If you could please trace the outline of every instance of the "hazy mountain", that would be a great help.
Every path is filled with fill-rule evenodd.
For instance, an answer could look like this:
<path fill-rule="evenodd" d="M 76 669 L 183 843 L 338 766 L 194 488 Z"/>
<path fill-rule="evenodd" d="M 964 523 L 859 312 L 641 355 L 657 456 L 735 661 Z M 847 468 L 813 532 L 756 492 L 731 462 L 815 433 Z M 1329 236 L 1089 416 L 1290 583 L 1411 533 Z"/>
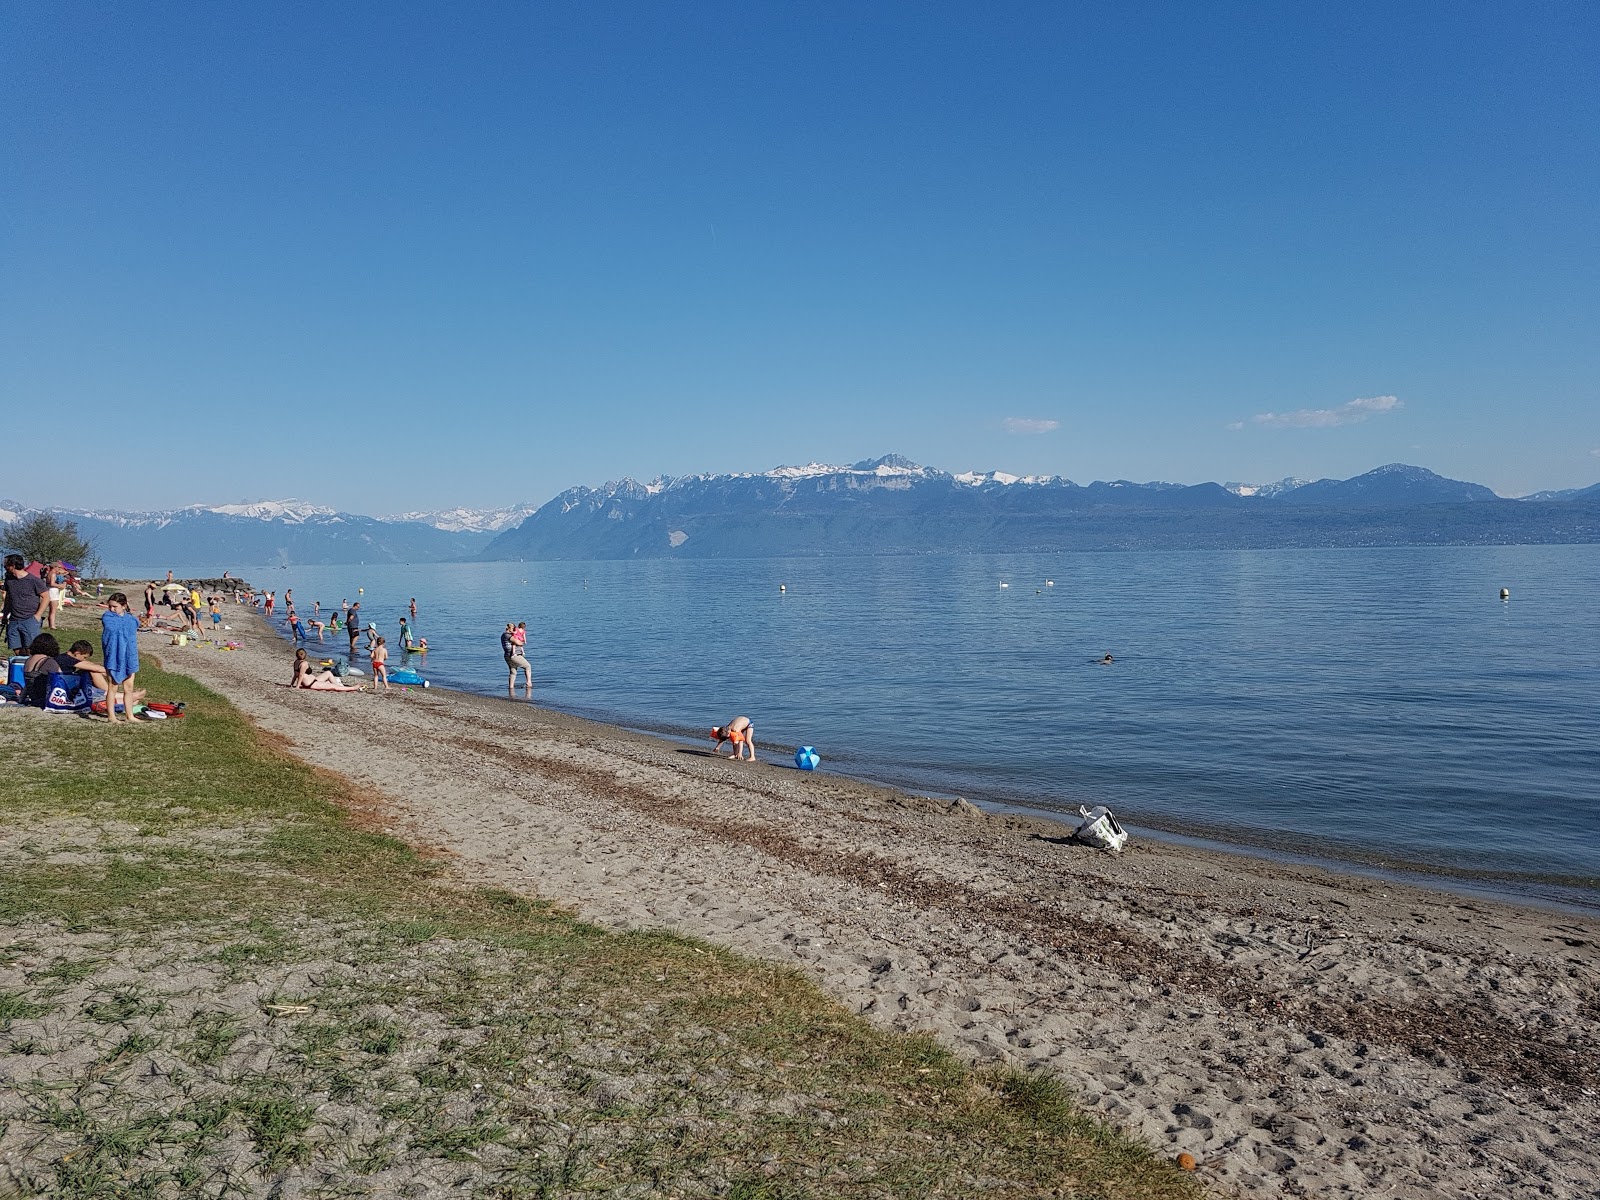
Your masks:
<path fill-rule="evenodd" d="M 1205 548 L 1600 541 L 1600 506 L 1573 503 L 1529 504 L 1501 499 L 1481 485 L 1446 479 L 1426 469 L 1396 464 L 1347 480 L 1250 485 L 1096 482 L 1082 486 L 1060 477 L 1021 477 L 1001 472 L 946 473 L 893 455 L 844 467 L 814 463 L 751 474 L 663 477 L 644 484 L 631 479 L 565 491 L 483 549 L 484 559 L 561 559 L 752 556 L 1158 548 Z"/>
<path fill-rule="evenodd" d="M 1600 497 L 1600 483 L 1584 488 L 1576 488 L 1540 491 L 1521 497 L 1522 501 L 1564 501 Z"/>
<path fill-rule="evenodd" d="M 523 503 L 501 508 L 487 509 L 454 508 L 445 510 L 421 511 L 385 516 L 378 519 L 388 522 L 407 523 L 420 523 L 451 532 L 494 533 L 513 527 L 537 510 L 539 506 L 532 503 Z"/>
<path fill-rule="evenodd" d="M 1289 477 L 1281 480 L 1264 484 L 1248 484 L 1233 482 L 1223 484 L 1224 489 L 1232 493 L 1243 497 L 1272 498 L 1303 486 L 1310 481 Z"/>
<path fill-rule="evenodd" d="M 420 522 L 388 521 L 292 500 L 213 506 L 192 506 L 153 513 L 54 509 L 77 524 L 80 534 L 93 543 L 104 563 L 113 568 L 172 566 L 188 570 L 240 569 L 263 564 L 323 564 L 369 562 L 433 562 L 467 558 L 483 548 L 491 534 L 451 531 Z M 25 505 L 3 505 L 18 512 L 30 511 Z"/>
<path fill-rule="evenodd" d="M 1424 468 L 1402 464 L 1389 464 L 1348 480 L 1323 479 L 1287 490 L 1278 497 L 1282 503 L 1348 507 L 1396 506 L 1497 501 L 1501 499 L 1490 489 L 1482 485 L 1448 479 Z"/>
<path fill-rule="evenodd" d="M 238 569 L 275 563 L 435 562 L 469 559 L 577 559 L 1131 549 L 1600 542 L 1600 485 L 1506 501 L 1479 484 L 1447 479 L 1420 467 L 1393 464 L 1351 479 L 1189 485 L 1118 480 L 1079 484 L 1059 476 L 1021 476 L 997 470 L 950 473 L 890 455 L 845 466 L 813 463 L 761 472 L 615 481 L 596 488 L 574 486 L 541 506 L 421 511 L 377 519 L 292 499 L 185 508 L 154 512 L 66 511 L 112 567 Z M 30 510 L 24 503 L 0 500 L 0 522 Z"/>

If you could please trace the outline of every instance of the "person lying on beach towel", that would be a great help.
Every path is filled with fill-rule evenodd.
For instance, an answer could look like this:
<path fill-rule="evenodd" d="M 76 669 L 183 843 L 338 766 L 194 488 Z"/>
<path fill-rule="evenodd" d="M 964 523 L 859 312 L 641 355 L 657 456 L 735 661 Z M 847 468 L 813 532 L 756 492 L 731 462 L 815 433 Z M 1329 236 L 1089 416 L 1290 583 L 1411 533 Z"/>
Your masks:
<path fill-rule="evenodd" d="M 753 726 L 748 717 L 739 715 L 724 726 L 712 728 L 710 738 L 715 741 L 715 752 L 720 753 L 721 745 L 732 742 L 735 751 L 728 757 L 735 759 L 742 759 L 748 750 L 748 761 L 755 761 L 754 737 Z"/>
<path fill-rule="evenodd" d="M 350 692 L 365 690 L 363 688 L 346 685 L 330 670 L 313 671 L 304 648 L 296 650 L 295 655 L 292 681 L 290 686 L 310 690 Z"/>

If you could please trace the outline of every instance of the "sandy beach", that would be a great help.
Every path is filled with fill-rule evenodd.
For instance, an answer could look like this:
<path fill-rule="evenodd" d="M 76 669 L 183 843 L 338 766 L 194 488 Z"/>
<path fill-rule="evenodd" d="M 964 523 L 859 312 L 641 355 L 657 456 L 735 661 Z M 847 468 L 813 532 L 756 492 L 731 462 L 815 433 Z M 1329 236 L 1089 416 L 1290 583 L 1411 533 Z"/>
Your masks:
<path fill-rule="evenodd" d="M 676 929 L 764 959 L 803 966 L 842 1002 L 889 1028 L 927 1030 L 968 1059 L 1054 1073 L 1092 1108 L 1169 1153 L 1191 1152 L 1218 1196 L 1600 1197 L 1600 919 L 1472 899 L 1234 855 L 1139 840 L 1118 857 L 1069 842 L 1064 827 L 769 764 L 736 764 L 711 753 L 514 702 L 432 689 L 373 696 L 288 689 L 290 650 L 257 616 L 229 608 L 238 652 L 142 639 L 167 665 L 215 688 L 304 761 L 345 775 L 369 801 L 366 821 L 453 857 L 467 878 L 558 901 L 602 925 Z"/>

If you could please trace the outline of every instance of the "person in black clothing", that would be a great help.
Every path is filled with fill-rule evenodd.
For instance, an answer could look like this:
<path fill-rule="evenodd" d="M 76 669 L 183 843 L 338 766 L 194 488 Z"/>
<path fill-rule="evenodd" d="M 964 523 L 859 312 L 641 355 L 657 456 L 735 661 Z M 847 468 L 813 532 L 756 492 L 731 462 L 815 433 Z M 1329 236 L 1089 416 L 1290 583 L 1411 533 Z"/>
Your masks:
<path fill-rule="evenodd" d="M 358 637 L 361 631 L 360 615 L 359 611 L 360 605 L 359 601 L 350 606 L 347 617 L 347 633 L 349 641 L 349 649 L 351 656 L 355 654 Z"/>

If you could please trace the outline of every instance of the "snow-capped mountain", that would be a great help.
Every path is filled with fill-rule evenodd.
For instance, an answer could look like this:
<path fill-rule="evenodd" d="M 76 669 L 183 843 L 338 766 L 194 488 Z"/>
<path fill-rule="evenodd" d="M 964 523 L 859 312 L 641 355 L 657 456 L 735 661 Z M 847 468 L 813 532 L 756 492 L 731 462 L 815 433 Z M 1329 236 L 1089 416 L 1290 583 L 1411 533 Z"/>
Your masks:
<path fill-rule="evenodd" d="M 154 512 L 52 509 L 73 522 L 110 568 L 168 566 L 218 575 L 224 569 L 239 571 L 264 564 L 318 564 L 371 562 L 430 562 L 465 558 L 482 549 L 492 535 L 486 532 L 450 531 L 419 522 L 387 521 L 296 500 L 276 500 L 217 505 L 194 505 Z M 32 509 L 18 504 L 6 521 Z"/>
<path fill-rule="evenodd" d="M 1502 500 L 1487 488 L 1396 463 L 1347 480 L 1285 480 L 1265 485 L 1105 481 L 1081 485 L 1056 475 L 1019 475 L 999 470 L 948 472 L 889 455 L 844 466 L 812 462 L 755 472 L 633 479 L 569 488 L 541 506 L 418 511 L 378 519 L 293 499 L 190 506 L 158 512 L 63 511 L 112 566 L 180 566 L 213 572 L 282 563 L 431 562 L 470 559 L 760 556 L 1161 548 L 1185 549 L 1439 543 L 1600 542 L 1600 487 L 1531 496 L 1536 504 Z M 23 502 L 0 501 L 0 522 L 31 511 Z"/>
<path fill-rule="evenodd" d="M 444 510 L 418 511 L 386 516 L 379 519 L 394 522 L 409 522 L 425 524 L 441 530 L 454 532 L 495 533 L 517 525 L 541 506 L 531 503 L 522 503 L 502 508 L 487 509 L 452 508 Z"/>
<path fill-rule="evenodd" d="M 518 525 L 499 534 L 482 552 L 482 559 L 563 559 L 917 553 L 1094 549 L 1410 544 L 1439 542 L 1600 541 L 1600 515 L 1576 502 L 1569 510 L 1540 512 L 1501 500 L 1483 486 L 1445 478 L 1422 468 L 1396 464 L 1347 480 L 1247 485 L 1099 482 L 1081 486 L 1059 476 L 1020 476 L 1001 471 L 944 472 L 892 455 L 847 466 L 813 463 L 753 473 L 659 477 L 645 484 L 629 478 L 567 489 Z"/>
<path fill-rule="evenodd" d="M 290 524 L 300 524 L 319 519 L 339 520 L 341 516 L 335 509 L 291 499 L 276 501 L 242 502 L 235 504 L 209 506 L 198 504 L 175 509 L 144 512 L 132 512 L 78 509 L 56 509 L 73 517 L 81 517 L 122 527 L 161 527 L 186 517 L 208 514 Z"/>
<path fill-rule="evenodd" d="M 1311 481 L 1290 477 L 1286 477 L 1278 481 L 1264 484 L 1249 484 L 1230 482 L 1222 485 L 1225 490 L 1242 497 L 1272 498 L 1300 487 Z"/>

